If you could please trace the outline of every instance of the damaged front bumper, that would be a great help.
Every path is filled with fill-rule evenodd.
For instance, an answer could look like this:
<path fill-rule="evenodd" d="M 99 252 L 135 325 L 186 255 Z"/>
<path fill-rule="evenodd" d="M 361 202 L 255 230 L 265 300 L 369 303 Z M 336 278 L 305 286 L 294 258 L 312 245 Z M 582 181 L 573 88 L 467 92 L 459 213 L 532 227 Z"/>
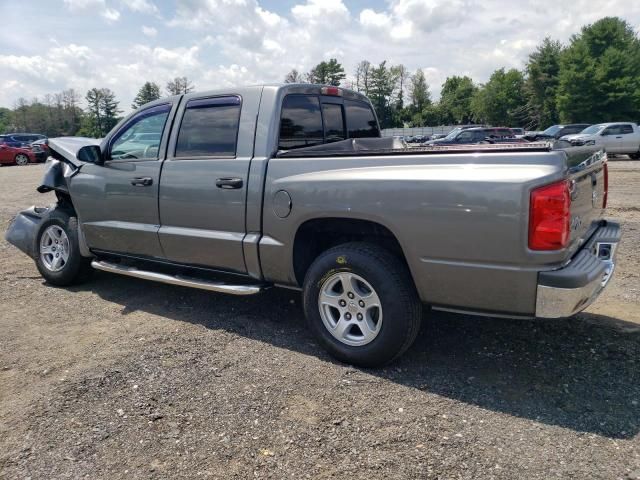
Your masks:
<path fill-rule="evenodd" d="M 38 249 L 36 244 L 38 232 L 43 222 L 47 220 L 52 209 L 49 207 L 37 207 L 33 206 L 28 209 L 21 212 L 15 216 L 5 234 L 5 239 L 11 244 L 15 246 L 30 257 L 35 259 Z"/>
<path fill-rule="evenodd" d="M 556 270 L 538 273 L 538 281 L 536 307 L 536 316 L 543 318 L 559 318 L 568 317 L 585 309 L 600 295 L 612 277 L 615 268 L 617 247 L 621 237 L 620 224 L 613 222 L 603 221 L 603 223 L 580 251 L 574 256 L 569 264 L 563 268 Z"/>

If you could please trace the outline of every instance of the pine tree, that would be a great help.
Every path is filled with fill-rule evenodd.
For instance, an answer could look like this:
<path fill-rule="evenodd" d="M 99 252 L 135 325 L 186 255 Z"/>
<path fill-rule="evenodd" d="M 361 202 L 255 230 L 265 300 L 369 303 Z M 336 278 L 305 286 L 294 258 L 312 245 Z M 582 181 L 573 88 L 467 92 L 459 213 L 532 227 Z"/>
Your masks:
<path fill-rule="evenodd" d="M 527 98 L 526 111 L 529 118 L 529 127 L 545 128 L 559 122 L 556 99 L 558 84 L 558 78 L 562 48 L 560 42 L 545 38 L 535 51 L 529 55 L 529 59 L 526 68 L 527 77 L 525 87 Z"/>
<path fill-rule="evenodd" d="M 322 61 L 317 65 L 307 74 L 307 78 L 310 83 L 323 84 L 328 85 L 339 86 L 346 77 L 343 66 L 334 58 L 333 58 L 328 61 Z"/>
<path fill-rule="evenodd" d="M 582 28 L 581 34 L 573 36 L 570 44 L 561 55 L 557 96 L 557 103 L 561 122 L 582 122 L 589 123 L 611 121 L 637 121 L 640 106 L 640 41 L 629 23 L 618 18 L 608 17 Z"/>
<path fill-rule="evenodd" d="M 145 104 L 158 99 L 161 97 L 160 89 L 159 85 L 153 82 L 145 82 L 143 86 L 140 89 L 134 100 L 132 105 L 132 109 L 136 109 Z"/>

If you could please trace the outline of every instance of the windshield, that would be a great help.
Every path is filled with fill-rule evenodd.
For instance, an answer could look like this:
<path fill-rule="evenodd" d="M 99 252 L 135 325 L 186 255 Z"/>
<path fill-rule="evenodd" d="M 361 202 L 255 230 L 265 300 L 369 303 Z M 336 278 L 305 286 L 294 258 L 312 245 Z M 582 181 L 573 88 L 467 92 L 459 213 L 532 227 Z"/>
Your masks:
<path fill-rule="evenodd" d="M 582 134 L 596 134 L 600 132 L 601 130 L 605 128 L 605 125 L 593 125 L 589 127 L 588 127 L 580 132 Z"/>
<path fill-rule="evenodd" d="M 561 125 L 556 125 L 552 126 L 543 131 L 542 134 L 552 136 L 554 135 L 563 128 Z"/>
<path fill-rule="evenodd" d="M 456 127 L 445 137 L 443 138 L 446 140 L 450 140 L 455 139 L 458 133 L 462 130 L 460 127 Z"/>

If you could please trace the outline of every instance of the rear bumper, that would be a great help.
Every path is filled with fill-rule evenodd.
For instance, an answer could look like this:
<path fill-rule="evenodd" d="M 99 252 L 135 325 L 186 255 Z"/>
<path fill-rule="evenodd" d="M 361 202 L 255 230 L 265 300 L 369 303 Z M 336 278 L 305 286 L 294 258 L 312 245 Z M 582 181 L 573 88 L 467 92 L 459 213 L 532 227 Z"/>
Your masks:
<path fill-rule="evenodd" d="M 543 318 L 560 318 L 570 316 L 588 307 L 604 289 L 613 275 L 615 267 L 617 248 L 621 235 L 621 230 L 618 223 L 604 221 L 600 227 L 578 253 L 574 256 L 569 264 L 561 269 L 539 273 L 536 302 L 536 316 Z"/>

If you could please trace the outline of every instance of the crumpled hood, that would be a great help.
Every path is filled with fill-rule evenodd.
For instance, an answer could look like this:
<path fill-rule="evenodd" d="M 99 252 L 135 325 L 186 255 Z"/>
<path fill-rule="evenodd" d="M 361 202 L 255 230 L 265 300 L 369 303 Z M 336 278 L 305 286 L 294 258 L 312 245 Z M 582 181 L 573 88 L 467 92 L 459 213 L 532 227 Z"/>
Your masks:
<path fill-rule="evenodd" d="M 102 139 L 97 139 L 85 137 L 58 137 L 49 139 L 49 148 L 54 152 L 55 152 L 53 156 L 57 159 L 71 163 L 74 167 L 79 167 L 85 162 L 78 160 L 77 155 L 78 151 L 83 147 L 89 145 L 100 145 Z"/>

